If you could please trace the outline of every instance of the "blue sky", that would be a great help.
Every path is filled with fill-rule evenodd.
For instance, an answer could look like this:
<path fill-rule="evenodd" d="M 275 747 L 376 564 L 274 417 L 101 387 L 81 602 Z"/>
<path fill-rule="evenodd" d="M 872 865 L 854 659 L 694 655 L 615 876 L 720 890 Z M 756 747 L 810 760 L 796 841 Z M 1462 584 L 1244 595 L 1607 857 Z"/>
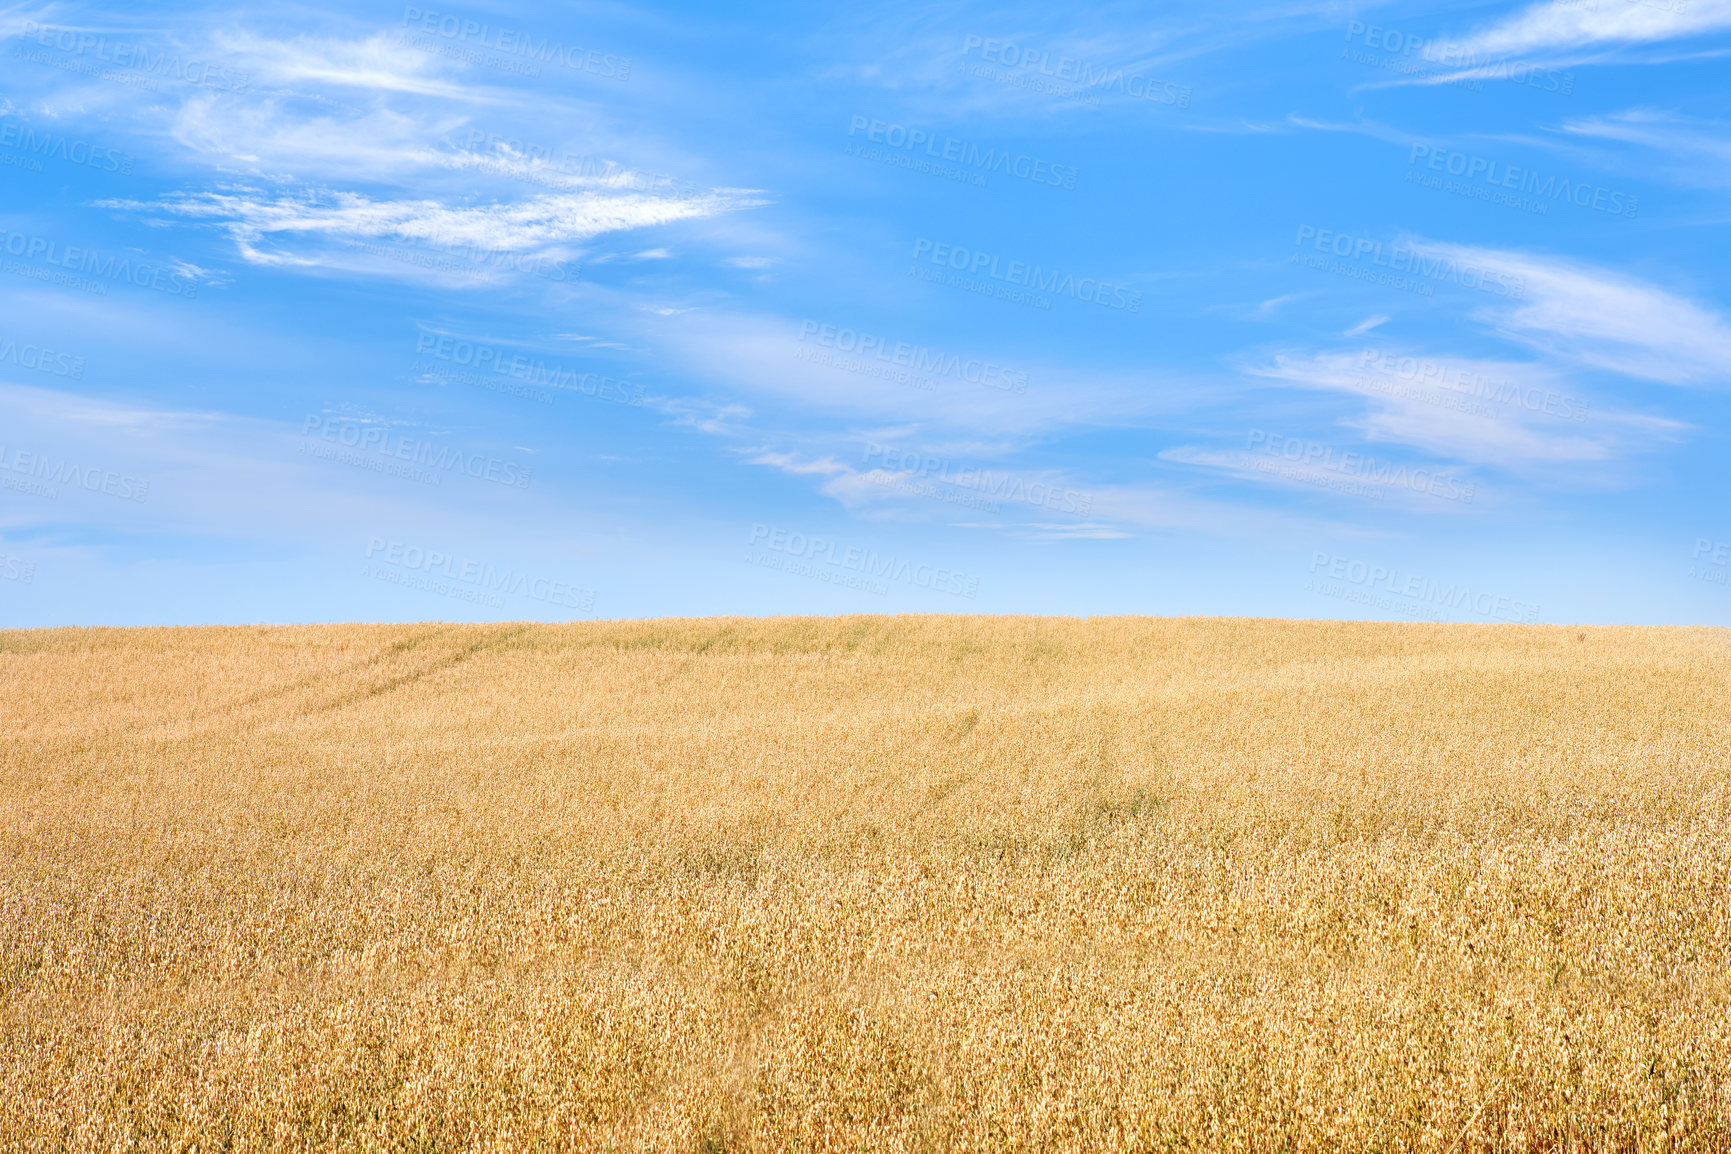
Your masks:
<path fill-rule="evenodd" d="M 1205 614 L 1490 622 L 1731 623 L 1727 385 L 1730 381 L 1731 0 L 1584 0 L 1531 5 L 943 6 L 410 5 L 10 6 L 0 27 L 0 625 L 617 618 L 665 615 L 928 612 Z"/>

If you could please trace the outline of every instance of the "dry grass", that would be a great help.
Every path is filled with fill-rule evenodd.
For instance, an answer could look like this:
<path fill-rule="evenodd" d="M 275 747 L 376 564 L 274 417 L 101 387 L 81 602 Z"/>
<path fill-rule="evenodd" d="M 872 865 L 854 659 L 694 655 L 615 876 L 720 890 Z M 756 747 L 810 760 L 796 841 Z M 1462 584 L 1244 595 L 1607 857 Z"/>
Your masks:
<path fill-rule="evenodd" d="M 455 627 L 445 625 L 0 632 L 0 1142 L 6 1149 L 949 1150 L 1731 1150 L 1731 640 L 1720 630 L 1523 628 L 1163 619 L 850 618 Z"/>

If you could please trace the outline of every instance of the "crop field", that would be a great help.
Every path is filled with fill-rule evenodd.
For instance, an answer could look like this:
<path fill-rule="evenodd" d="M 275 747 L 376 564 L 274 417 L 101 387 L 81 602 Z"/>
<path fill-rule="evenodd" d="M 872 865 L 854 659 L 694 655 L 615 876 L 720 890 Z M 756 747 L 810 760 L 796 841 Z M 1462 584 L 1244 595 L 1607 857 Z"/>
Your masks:
<path fill-rule="evenodd" d="M 1716 629 L 1515 627 L 1163 618 L 855 617 L 0 632 L 0 1150 L 954 1151 L 1731 1150 L 1731 635 Z"/>

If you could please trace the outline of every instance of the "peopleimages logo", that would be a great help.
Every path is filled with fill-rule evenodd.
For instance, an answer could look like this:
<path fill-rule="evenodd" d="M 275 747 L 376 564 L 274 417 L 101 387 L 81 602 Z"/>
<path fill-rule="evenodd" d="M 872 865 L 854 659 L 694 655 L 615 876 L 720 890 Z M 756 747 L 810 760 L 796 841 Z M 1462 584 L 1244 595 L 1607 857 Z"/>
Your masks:
<path fill-rule="evenodd" d="M 0 579 L 13 581 L 23 584 L 34 583 L 35 562 L 19 557 L 0 553 Z"/>
<path fill-rule="evenodd" d="M 1573 92 L 1573 72 L 1561 73 L 1507 57 L 1490 57 L 1471 50 L 1465 43 L 1425 37 L 1355 20 L 1348 23 L 1346 39 L 1349 46 L 1361 36 L 1366 47 L 1396 54 L 1382 64 L 1393 71 L 1410 73 L 1420 79 L 1430 75 L 1401 58 L 1415 56 L 1455 73 L 1466 74 L 1469 79 L 1502 79 L 1539 90 L 1568 95 Z M 1342 59 L 1353 56 L 1350 47 L 1342 49 Z M 1361 63 L 1378 64 L 1377 57 L 1360 59 Z"/>
<path fill-rule="evenodd" d="M 14 122 L 0 123 L 0 148 L 14 149 L 33 157 L 55 159 L 72 164 L 124 175 L 132 175 L 135 159 L 132 155 L 86 141 L 48 132 L 38 132 Z"/>
<path fill-rule="evenodd" d="M 923 148 L 923 155 L 930 159 L 961 164 L 986 175 L 994 172 L 1035 183 L 1070 189 L 1075 189 L 1078 173 L 1076 168 L 1004 149 L 986 147 L 955 137 L 945 136 L 940 149 L 937 135 L 931 131 L 855 115 L 851 118 L 848 136 L 853 138 L 862 133 L 867 141 L 910 152 Z"/>
<path fill-rule="evenodd" d="M 1028 374 L 990 361 L 945 353 L 899 341 L 892 343 L 889 339 L 849 328 L 807 319 L 802 322 L 799 340 L 844 353 L 852 353 L 863 359 L 868 357 L 924 375 L 924 379 L 943 377 L 1019 394 L 1026 392 Z"/>
<path fill-rule="evenodd" d="M 1059 296 L 1069 296 L 1077 300 L 1131 313 L 1139 312 L 1142 292 L 1091 277 L 1078 278 L 1069 273 L 1056 270 L 1047 271 L 1038 265 L 1016 260 L 1005 261 L 993 254 L 943 242 L 936 242 L 922 237 L 915 240 L 913 258 L 917 265 L 923 260 L 930 265 L 957 271 L 971 277 L 983 276 L 1006 285 Z"/>
<path fill-rule="evenodd" d="M 402 23 L 405 28 L 434 34 L 447 41 L 496 52 L 506 56 L 518 56 L 537 63 L 554 63 L 574 71 L 582 71 L 623 82 L 629 81 L 631 59 L 562 43 L 543 36 L 538 43 L 532 34 L 500 26 L 496 27 L 471 19 L 430 11 L 414 6 L 406 6 Z"/>
<path fill-rule="evenodd" d="M 1016 43 L 969 34 L 965 37 L 963 55 L 967 59 L 978 49 L 979 60 L 1061 81 L 1075 86 L 1075 90 L 1093 93 L 1118 91 L 1132 98 L 1168 105 L 1188 108 L 1192 90 L 1187 86 L 1151 79 L 1141 74 L 1107 66 L 1097 69 L 1089 61 L 1060 55 L 1054 63 L 1051 51 L 1020 47 Z M 1053 94 L 1063 94 L 1068 90 L 1058 90 Z"/>
<path fill-rule="evenodd" d="M 1316 551 L 1310 567 L 1312 591 L 1410 615 L 1414 609 L 1465 611 L 1482 617 L 1519 623 L 1536 623 L 1539 605 L 1454 582 L 1445 583 L 1421 575 L 1401 573 L 1398 569 Z M 1408 604 L 1390 602 L 1390 598 L 1403 598 Z M 1328 586 L 1329 579 L 1346 585 Z M 1418 616 L 1431 616 L 1423 611 Z"/>
<path fill-rule="evenodd" d="M 1691 557 L 1693 563 L 1688 570 L 1688 576 L 1724 587 L 1731 583 L 1731 542 L 1717 541 L 1706 538 L 1697 538 Z"/>
<path fill-rule="evenodd" d="M 187 299 L 196 298 L 198 281 L 179 271 L 140 261 L 135 264 L 131 258 L 102 253 L 92 248 L 68 245 L 49 238 L 0 229 L 0 244 L 5 254 L 59 269 L 88 274 L 107 280 L 124 282 Z M 97 282 L 96 286 L 106 293 L 106 287 Z"/>
<path fill-rule="evenodd" d="M 867 578 L 881 578 L 893 581 L 904 581 L 920 588 L 971 598 L 977 594 L 979 577 L 854 546 L 841 548 L 840 543 L 823 537 L 755 523 L 750 534 L 748 544 L 762 547 L 787 556 L 830 565 Z"/>
<path fill-rule="evenodd" d="M 385 428 L 313 414 L 306 417 L 300 452 L 380 472 L 391 472 L 435 485 L 440 483 L 441 471 L 452 472 L 510 487 L 528 488 L 532 475 L 533 467 L 485 456 L 444 445 L 437 446 L 424 439 L 411 438 Z M 314 437 L 331 444 L 329 450 L 315 443 Z M 345 455 L 335 446 L 342 446 L 356 451 Z M 365 455 L 370 452 L 381 459 L 375 462 Z"/>
<path fill-rule="evenodd" d="M 1337 232 L 1307 224 L 1300 226 L 1294 244 L 1301 248 L 1310 240 L 1315 251 L 1363 263 L 1368 256 L 1371 267 L 1361 270 L 1368 275 L 1355 278 L 1393 284 L 1384 274 L 1377 273 L 1375 269 L 1386 269 L 1393 273 L 1410 273 L 1429 280 L 1443 281 L 1513 299 L 1524 299 L 1524 278 L 1491 268 L 1461 263 L 1450 255 L 1427 256 L 1423 250 L 1398 243 L 1386 245 L 1367 236 L 1356 237 L 1345 231 Z M 1299 261 L 1301 253 L 1293 253 L 1293 262 Z"/>
<path fill-rule="evenodd" d="M 472 368 L 478 374 L 489 373 L 522 382 L 528 386 L 565 390 L 625 405 L 640 406 L 644 403 L 643 385 L 591 372 L 581 371 L 508 352 L 502 348 L 434 332 L 422 332 L 417 337 L 416 352 L 453 364 Z"/>
<path fill-rule="evenodd" d="M 1258 449 L 1263 456 L 1287 462 L 1300 469 L 1315 468 L 1377 486 L 1401 489 L 1449 500 L 1472 503 L 1476 492 L 1476 482 L 1460 482 L 1457 477 L 1435 470 L 1384 461 L 1363 453 L 1340 450 L 1320 443 L 1253 428 L 1248 435 L 1247 449 Z M 1382 497 L 1379 490 L 1373 494 L 1378 500 Z"/>
<path fill-rule="evenodd" d="M 864 462 L 920 483 L 930 478 L 949 485 L 978 491 L 988 498 L 1019 503 L 1035 507 L 1085 516 L 1091 512 L 1092 495 L 1040 481 L 1028 482 L 1009 473 L 995 473 L 980 466 L 960 465 L 937 455 L 902 450 L 869 442 L 864 451 Z"/>
<path fill-rule="evenodd" d="M 363 567 L 363 576 L 502 608 L 501 594 L 515 595 L 584 612 L 592 612 L 596 591 L 475 560 L 394 540 L 372 536 L 365 554 L 367 562 L 381 562 L 398 568 L 398 573 Z M 455 581 L 468 588 L 457 590 L 442 583 Z"/>
<path fill-rule="evenodd" d="M 1499 163 L 1493 159 L 1433 145 L 1414 144 L 1409 155 L 1409 166 L 1418 166 L 1422 160 L 1424 169 L 1457 177 L 1470 184 L 1479 180 L 1495 193 L 1505 189 L 1551 201 L 1562 201 L 1608 214 L 1632 219 L 1637 215 L 1638 197 L 1590 183 L 1552 175 L 1542 178 L 1538 170 Z M 1407 182 L 1415 181 L 1414 171 L 1409 167 Z M 1541 200 L 1537 206 L 1542 213 L 1549 207 Z M 1432 186 L 1450 190 L 1449 186 L 1436 181 Z M 1418 172 L 1418 183 L 1425 183 L 1425 173 Z"/>
<path fill-rule="evenodd" d="M 165 48 L 154 51 L 145 45 L 112 41 L 91 32 L 24 21 L 21 31 L 26 40 L 76 57 L 91 56 L 98 61 L 150 75 L 177 79 L 196 86 L 225 91 L 244 92 L 249 85 L 249 74 L 194 60 L 183 60 L 178 53 Z M 15 49 L 14 55 L 24 55 Z"/>
<path fill-rule="evenodd" d="M 1697 560 L 1706 557 L 1712 564 L 1723 567 L 1731 563 L 1731 542 L 1715 542 L 1706 538 L 1698 538 L 1691 558 Z"/>
<path fill-rule="evenodd" d="M 1372 370 L 1383 377 L 1410 383 L 1420 388 L 1433 387 L 1460 394 L 1467 398 L 1514 406 L 1563 420 L 1586 421 L 1590 408 L 1589 403 L 1578 398 L 1535 386 L 1523 387 L 1513 381 L 1496 379 L 1469 367 L 1457 367 L 1451 372 L 1446 365 L 1438 361 L 1367 348 L 1360 354 L 1360 368 Z M 1375 384 L 1370 378 L 1360 377 L 1360 381 L 1372 388 Z"/>
<path fill-rule="evenodd" d="M 58 496 L 57 486 L 99 493 L 120 499 L 145 502 L 149 493 L 149 481 L 121 474 L 95 466 L 85 467 L 66 457 L 56 460 L 47 453 L 26 451 L 0 444 L 0 487 L 53 500 Z"/>
<path fill-rule="evenodd" d="M 76 380 L 83 379 L 85 358 L 63 352 L 58 352 L 35 344 L 22 344 L 12 339 L 0 340 L 0 364 L 11 363 L 23 368 Z"/>

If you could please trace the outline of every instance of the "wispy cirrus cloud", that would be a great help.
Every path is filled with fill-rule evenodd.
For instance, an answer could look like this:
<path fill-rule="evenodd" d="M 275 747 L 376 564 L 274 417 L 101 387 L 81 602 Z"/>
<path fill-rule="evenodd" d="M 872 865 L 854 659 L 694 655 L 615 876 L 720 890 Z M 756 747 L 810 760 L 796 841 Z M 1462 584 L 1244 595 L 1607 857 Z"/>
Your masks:
<path fill-rule="evenodd" d="M 1080 367 L 1056 362 L 1018 342 L 954 340 L 948 350 L 930 348 L 917 322 L 861 325 L 885 335 L 883 355 L 824 345 L 797 317 L 756 311 L 701 309 L 669 311 L 676 320 L 644 331 L 643 342 L 661 349 L 671 362 L 701 373 L 710 386 L 790 407 L 789 411 L 875 421 L 907 421 L 981 437 L 1028 437 L 1056 430 L 1141 424 L 1213 394 L 1206 382 L 1174 374 L 1154 390 L 1143 372 L 1115 367 Z M 989 362 L 1027 374 L 1026 391 L 1016 392 L 966 374 Z M 888 351 L 904 343 L 931 360 L 895 361 Z"/>
<path fill-rule="evenodd" d="M 1370 500 L 1388 508 L 1406 512 L 1468 514 L 1474 507 L 1479 482 L 1460 469 L 1423 460 L 1399 459 L 1385 450 L 1369 451 L 1281 435 L 1271 437 L 1261 430 L 1257 446 L 1215 450 L 1185 445 L 1161 451 L 1159 459 L 1210 470 L 1235 479 L 1298 493 L 1324 493 L 1353 500 Z"/>
<path fill-rule="evenodd" d="M 1561 358 L 1597 368 L 1675 385 L 1731 385 L 1731 327 L 1720 312 L 1632 276 L 1575 260 L 1466 245 L 1414 240 L 1411 248 L 1427 259 L 1453 260 L 1461 267 L 1495 267 L 1522 281 L 1522 293 L 1481 308 L 1475 314 L 1505 334 Z"/>
<path fill-rule="evenodd" d="M 1731 26 L 1731 0 L 1568 0 L 1551 0 L 1531 6 L 1450 46 L 1466 59 L 1531 54 L 1539 52 L 1664 41 L 1718 31 Z"/>
<path fill-rule="evenodd" d="M 1616 113 L 1572 119 L 1563 124 L 1560 132 L 1571 137 L 1627 144 L 1652 150 L 1652 161 L 1678 183 L 1700 187 L 1723 187 L 1731 182 L 1731 123 L 1682 116 L 1664 110 L 1639 107 Z"/>
<path fill-rule="evenodd" d="M 1581 397 L 1577 386 L 1555 368 L 1532 362 L 1436 354 L 1393 346 L 1374 349 L 1281 354 L 1243 366 L 1249 375 L 1297 387 L 1348 394 L 1367 402 L 1363 411 L 1344 416 L 1336 423 L 1359 432 L 1368 442 L 1410 445 L 1440 459 L 1530 476 L 1576 466 L 1607 464 L 1677 439 L 1686 426 L 1666 419 L 1608 410 Z"/>
<path fill-rule="evenodd" d="M 286 266 L 327 264 L 315 242 L 361 242 L 387 240 L 418 242 L 453 251 L 542 255 L 566 259 L 571 245 L 605 234 L 701 218 L 761 203 L 721 192 L 691 199 L 634 194 L 606 195 L 590 192 L 549 194 L 509 203 L 453 205 L 434 200 L 379 200 L 354 192 L 311 190 L 298 194 L 271 194 L 254 188 L 171 196 L 152 202 L 117 200 L 102 202 L 102 206 L 212 221 L 226 229 L 244 258 L 253 264 Z"/>
<path fill-rule="evenodd" d="M 460 113 L 444 114 L 422 107 L 404 111 L 381 103 L 365 108 L 305 109 L 270 95 L 247 101 L 223 100 L 200 92 L 174 108 L 164 130 L 169 140 L 186 150 L 188 159 L 234 176 L 238 173 L 252 178 L 410 183 L 451 165 L 448 152 L 432 142 L 464 125 L 470 117 Z"/>
<path fill-rule="evenodd" d="M 262 87 L 291 87 L 311 84 L 470 100 L 478 98 L 475 90 L 450 78 L 456 66 L 444 56 L 418 51 L 402 43 L 400 36 L 383 31 L 359 38 L 312 36 L 278 39 L 243 30 L 223 30 L 212 33 L 212 47 L 256 75 Z"/>
<path fill-rule="evenodd" d="M 1293 519 L 1198 495 L 1182 488 L 1146 483 L 1100 485 L 1077 479 L 1060 470 L 1023 468 L 1005 462 L 976 462 L 958 467 L 944 448 L 936 451 L 947 465 L 938 477 L 917 469 L 849 465 L 828 454 L 816 457 L 797 452 L 760 449 L 746 453 L 748 463 L 769 467 L 802 480 L 822 478 L 817 490 L 854 513 L 876 521 L 948 524 L 954 528 L 986 530 L 1034 541 L 1129 538 L 1151 531 L 1187 530 L 1229 536 L 1293 527 Z"/>

